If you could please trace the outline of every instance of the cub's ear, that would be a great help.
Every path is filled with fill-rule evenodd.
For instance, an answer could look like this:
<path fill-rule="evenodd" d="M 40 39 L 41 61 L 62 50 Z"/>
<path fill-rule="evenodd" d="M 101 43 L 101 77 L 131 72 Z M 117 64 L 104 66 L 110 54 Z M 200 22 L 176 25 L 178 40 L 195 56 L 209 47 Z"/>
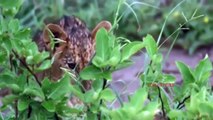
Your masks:
<path fill-rule="evenodd" d="M 95 40 L 95 37 L 98 30 L 103 27 L 104 28 L 108 31 L 110 30 L 112 26 L 110 22 L 108 21 L 102 21 L 98 24 L 97 24 L 95 28 L 93 29 L 92 34 L 92 39 Z"/>
<path fill-rule="evenodd" d="M 46 25 L 46 26 L 43 32 L 43 39 L 46 46 L 49 51 L 51 46 L 50 45 L 51 40 L 50 42 L 50 32 L 52 32 L 54 38 L 58 38 L 62 40 L 66 41 L 67 35 L 66 33 L 59 25 L 55 24 L 50 24 Z M 58 44 L 55 44 L 55 47 L 60 47 L 60 43 L 56 43 Z"/>

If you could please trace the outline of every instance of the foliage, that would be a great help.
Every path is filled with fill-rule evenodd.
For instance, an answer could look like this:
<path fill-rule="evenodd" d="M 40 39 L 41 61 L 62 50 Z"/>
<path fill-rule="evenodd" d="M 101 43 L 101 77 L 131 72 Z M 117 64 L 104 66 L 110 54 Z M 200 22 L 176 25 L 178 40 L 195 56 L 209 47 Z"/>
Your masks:
<path fill-rule="evenodd" d="M 203 17 L 202 17 L 197 20 L 191 21 L 187 24 L 182 27 L 183 28 L 181 32 L 180 37 L 177 42 L 177 44 L 182 46 L 184 49 L 188 50 L 190 54 L 194 53 L 194 51 L 198 48 L 202 46 L 207 46 L 212 44 L 212 40 L 211 33 L 213 29 L 212 19 L 212 8 L 209 6 L 212 6 L 213 4 L 211 1 L 205 1 L 207 2 L 202 1 L 198 1 L 188 0 L 181 6 L 183 7 L 176 9 L 168 22 L 168 26 L 169 26 L 165 32 L 166 37 L 172 33 L 170 32 L 177 28 L 179 23 L 182 23 L 192 18 L 192 16 L 196 16 L 203 15 Z M 175 4 L 176 4 L 176 2 L 172 3 Z M 191 6 L 190 8 L 187 6 Z M 176 0 L 177 2 L 179 1 L 177 0 Z"/>
<path fill-rule="evenodd" d="M 4 11 L 18 10 L 23 0 L 17 0 L 10 5 L 8 2 L 0 2 L 1 9 L 0 36 L 0 63 L 3 69 L 0 73 L 0 88 L 9 88 L 12 93 L 2 98 L 3 106 L 1 106 L 1 111 L 7 110 L 12 108 L 6 116 L 0 116 L 4 119 L 65 119 L 111 120 L 121 120 L 126 119 L 130 120 L 139 119 L 153 120 L 160 110 L 163 114 L 163 118 L 178 119 L 211 119 L 213 109 L 212 100 L 212 94 L 208 82 L 212 69 L 212 64 L 207 55 L 193 70 L 180 61 L 176 63 L 183 79 L 183 83 L 174 87 L 162 86 L 163 85 L 175 84 L 175 80 L 174 76 L 162 72 L 162 65 L 163 57 L 159 51 L 159 45 L 151 35 L 147 35 L 142 41 L 136 41 L 128 42 L 129 40 L 124 41 L 123 37 L 117 37 L 113 34 L 113 30 L 117 27 L 120 16 L 116 16 L 114 20 L 113 28 L 109 33 L 105 29 L 101 29 L 97 32 L 96 39 L 96 54 L 87 67 L 81 71 L 79 80 L 92 80 L 91 90 L 85 91 L 80 84 L 70 84 L 70 80 L 73 79 L 71 73 L 65 70 L 64 76 L 55 82 L 48 78 L 44 78 L 41 82 L 37 76 L 37 73 L 43 72 L 51 67 L 52 62 L 54 58 L 50 58 L 49 52 L 39 52 L 36 43 L 31 40 L 30 29 L 21 26 L 20 21 L 14 17 L 17 12 L 6 12 Z M 149 58 L 148 63 L 140 75 L 140 87 L 133 95 L 129 95 L 128 101 L 122 100 L 119 94 L 109 87 L 112 79 L 112 72 L 130 65 L 131 63 L 130 57 L 141 50 L 144 49 Z M 68 103 L 72 97 L 76 97 L 82 101 L 82 105 L 70 106 Z M 118 100 L 120 104 L 119 108 L 113 108 L 109 105 L 113 100 Z M 125 5 L 124 1 L 120 0 L 118 5 Z M 123 9 L 122 8 L 117 10 L 116 15 Z"/>
<path fill-rule="evenodd" d="M 165 19 L 168 19 L 165 26 L 166 26 L 162 36 L 163 40 L 167 39 L 172 40 L 169 36 L 181 26 L 178 25 L 184 25 L 177 31 L 180 31 L 180 36 L 178 39 L 176 44 L 189 51 L 190 54 L 194 53 L 194 52 L 198 47 L 207 45 L 212 44 L 212 35 L 211 37 L 212 29 L 212 9 L 211 7 L 213 3 L 211 1 L 195 0 L 183 0 L 183 3 L 175 9 L 168 18 L 168 12 L 172 10 L 177 4 L 181 2 L 180 0 L 161 0 L 143 1 L 125 0 L 125 6 L 122 6 L 120 13 L 123 16 L 120 19 L 119 30 L 115 33 L 119 35 L 131 37 L 133 39 L 141 39 L 141 36 L 144 36 L 148 33 L 152 34 L 155 38 L 158 37 L 163 23 Z M 23 6 L 17 16 L 20 20 L 23 25 L 33 28 L 33 32 L 35 32 L 34 28 L 35 29 L 39 29 L 43 28 L 43 20 L 49 21 L 60 18 L 63 14 L 70 15 L 74 15 L 78 16 L 84 20 L 91 29 L 97 23 L 104 19 L 111 21 L 114 19 L 110 17 L 115 15 L 116 11 L 119 1 L 107 0 L 91 0 L 87 1 L 81 0 L 76 1 L 64 0 L 40 0 L 39 1 L 34 0 L 34 2 L 25 1 Z M 198 16 L 203 15 L 200 19 L 188 22 L 192 16 Z M 187 6 L 191 6 L 190 8 Z M 187 22 L 187 24 L 183 23 Z"/>

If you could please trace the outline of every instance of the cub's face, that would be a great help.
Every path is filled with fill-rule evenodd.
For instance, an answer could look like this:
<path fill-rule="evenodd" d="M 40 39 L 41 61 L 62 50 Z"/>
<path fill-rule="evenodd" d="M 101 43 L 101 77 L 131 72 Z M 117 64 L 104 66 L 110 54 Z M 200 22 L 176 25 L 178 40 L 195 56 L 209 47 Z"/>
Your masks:
<path fill-rule="evenodd" d="M 68 69 L 74 70 L 77 74 L 78 73 L 88 64 L 95 52 L 94 48 L 95 44 L 95 37 L 96 33 L 99 29 L 103 27 L 108 30 L 111 28 L 111 24 L 107 21 L 103 21 L 96 26 L 91 33 L 85 25 L 81 20 L 77 18 L 72 16 L 73 17 L 64 16 L 58 23 L 54 24 L 48 24 L 43 32 L 43 39 L 47 49 L 48 50 L 50 51 L 52 55 L 55 59 L 53 65 L 50 70 L 52 74 L 52 79 L 56 79 L 60 78 L 63 72 L 62 73 L 61 67 Z M 53 35 L 53 38 L 58 40 L 53 40 L 54 43 L 55 41 L 54 47 L 52 50 L 50 46 L 52 42 L 51 41 L 49 35 L 50 31 Z"/>

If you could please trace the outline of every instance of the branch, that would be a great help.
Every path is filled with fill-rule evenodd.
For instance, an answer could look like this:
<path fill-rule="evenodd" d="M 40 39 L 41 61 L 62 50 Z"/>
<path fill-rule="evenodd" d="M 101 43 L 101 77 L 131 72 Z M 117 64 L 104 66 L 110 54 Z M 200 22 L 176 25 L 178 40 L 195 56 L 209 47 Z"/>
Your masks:
<path fill-rule="evenodd" d="M 103 83 L 102 90 L 104 90 L 106 88 L 107 80 L 105 79 L 103 79 Z M 97 114 L 98 120 L 101 120 L 101 111 Z M 100 104 L 99 105 L 101 106 L 103 102 L 102 98 L 100 101 Z"/>
<path fill-rule="evenodd" d="M 15 105 L 14 103 L 15 107 L 14 105 L 15 109 L 15 120 L 18 120 L 18 100 L 15 100 Z"/>
<path fill-rule="evenodd" d="M 190 96 L 187 96 L 186 99 L 185 97 L 181 103 L 180 101 L 177 107 L 177 109 L 179 109 L 183 108 L 183 104 L 186 103 L 184 102 L 190 98 Z"/>
<path fill-rule="evenodd" d="M 164 105 L 163 100 L 161 94 L 161 92 L 159 86 L 156 88 L 158 88 L 159 96 L 161 103 L 163 115 L 164 118 L 166 115 L 164 108 Z"/>
<path fill-rule="evenodd" d="M 41 86 L 41 82 L 40 82 L 35 74 L 29 67 L 26 63 L 26 62 L 21 59 L 17 53 L 13 50 L 12 51 L 16 57 L 27 70 L 33 75 L 36 81 L 39 85 L 40 86 Z"/>

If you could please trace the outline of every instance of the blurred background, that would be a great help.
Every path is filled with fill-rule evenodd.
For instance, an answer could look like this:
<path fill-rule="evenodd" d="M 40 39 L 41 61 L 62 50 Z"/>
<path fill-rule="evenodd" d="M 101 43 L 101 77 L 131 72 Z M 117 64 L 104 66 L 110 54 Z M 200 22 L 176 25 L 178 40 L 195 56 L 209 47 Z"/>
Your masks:
<path fill-rule="evenodd" d="M 122 5 L 121 7 L 120 14 L 122 17 L 119 23 L 119 27 L 115 32 L 117 36 L 121 36 L 126 37 L 131 40 L 142 40 L 143 35 L 149 34 L 153 35 L 157 39 L 162 28 L 163 24 L 167 17 L 168 17 L 162 37 L 161 41 L 163 41 L 167 38 L 184 23 L 191 18 L 192 15 L 196 12 L 195 16 L 203 16 L 188 22 L 183 26 L 179 36 L 176 43 L 175 42 L 175 47 L 179 47 L 185 50 L 191 55 L 199 48 L 211 46 L 213 42 L 212 37 L 213 39 L 212 31 L 213 33 L 213 0 L 187 0 L 184 2 L 173 11 L 171 15 L 169 15 L 170 11 L 182 0 L 126 0 L 127 5 Z M 64 15 L 74 15 L 78 17 L 84 21 L 91 30 L 96 24 L 102 20 L 107 20 L 113 22 L 117 8 L 119 0 L 29 0 L 25 0 L 24 3 L 16 17 L 20 19 L 23 25 L 31 28 L 33 32 L 32 31 L 33 36 L 38 30 L 42 30 L 46 22 L 50 22 L 59 19 Z M 169 47 L 173 40 L 175 36 L 174 34 L 163 46 Z"/>

